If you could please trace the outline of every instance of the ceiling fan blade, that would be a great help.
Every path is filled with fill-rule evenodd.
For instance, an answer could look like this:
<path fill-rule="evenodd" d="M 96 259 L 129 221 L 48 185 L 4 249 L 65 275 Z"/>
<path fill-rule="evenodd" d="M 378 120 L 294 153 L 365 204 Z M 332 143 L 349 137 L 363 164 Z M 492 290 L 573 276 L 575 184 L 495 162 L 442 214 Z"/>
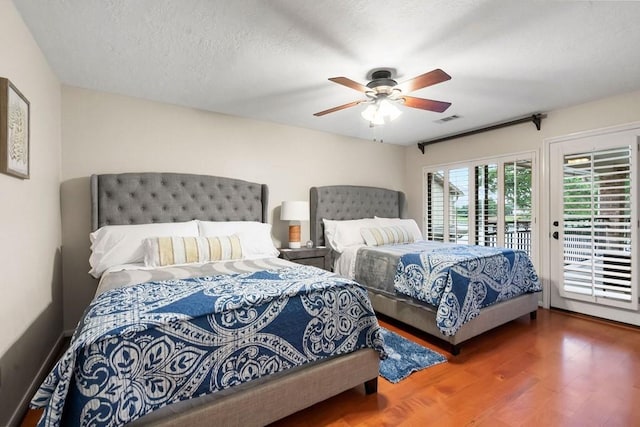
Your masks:
<path fill-rule="evenodd" d="M 314 116 L 321 116 L 334 112 L 344 109 L 352 107 L 358 105 L 363 102 L 365 102 L 368 100 L 359 100 L 335 107 L 316 113 L 314 113 Z"/>
<path fill-rule="evenodd" d="M 448 109 L 451 103 L 447 102 L 431 100 L 427 99 L 408 96 L 402 96 L 404 99 L 404 105 L 409 107 L 426 110 L 437 112 L 441 113 Z"/>
<path fill-rule="evenodd" d="M 407 93 L 433 85 L 452 79 L 447 73 L 440 69 L 436 69 L 431 71 L 399 84 L 397 87 L 401 89 L 403 93 Z"/>
<path fill-rule="evenodd" d="M 329 78 L 329 80 L 334 82 L 345 86 L 350 88 L 364 93 L 365 92 L 369 91 L 370 89 L 363 85 L 348 78 L 344 77 L 335 77 L 333 78 Z"/>

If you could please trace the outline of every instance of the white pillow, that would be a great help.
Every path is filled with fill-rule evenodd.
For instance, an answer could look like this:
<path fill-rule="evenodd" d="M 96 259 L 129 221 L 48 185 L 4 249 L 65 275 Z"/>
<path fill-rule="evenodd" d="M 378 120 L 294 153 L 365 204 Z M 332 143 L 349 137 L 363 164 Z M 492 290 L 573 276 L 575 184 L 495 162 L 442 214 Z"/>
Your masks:
<path fill-rule="evenodd" d="M 415 220 L 411 219 L 389 218 L 384 218 L 375 216 L 376 226 L 400 226 L 406 229 L 413 237 L 414 241 L 424 240 L 421 232 Z"/>
<path fill-rule="evenodd" d="M 125 225 L 112 225 L 104 226 L 90 234 L 91 249 L 92 253 L 89 260 L 91 268 L 89 272 L 93 277 L 99 278 L 106 269 L 117 265 L 140 262 L 144 261 L 143 239 L 153 237 L 176 236 L 198 236 L 198 224 L 196 220 L 186 222 Z"/>
<path fill-rule="evenodd" d="M 144 240 L 144 247 L 145 251 L 144 258 L 145 266 L 150 267 L 161 267 L 170 265 L 174 265 L 194 263 L 203 263 L 215 261 L 224 261 L 228 260 L 241 259 L 243 255 L 240 239 L 237 235 L 231 235 L 229 236 L 207 237 L 187 237 L 181 236 L 149 238 Z"/>
<path fill-rule="evenodd" d="M 364 218 L 366 219 L 348 220 L 331 220 L 323 219 L 325 230 L 325 242 L 334 250 L 341 253 L 348 247 L 365 244 L 364 240 L 361 234 L 361 228 L 370 227 L 374 227 L 376 224 L 373 218 Z"/>
<path fill-rule="evenodd" d="M 199 232 L 200 236 L 207 237 L 227 236 L 235 234 L 239 236 L 242 248 L 243 259 L 256 259 L 268 257 L 276 257 L 280 254 L 273 242 L 271 235 L 272 225 L 270 224 L 253 221 L 198 221 Z"/>

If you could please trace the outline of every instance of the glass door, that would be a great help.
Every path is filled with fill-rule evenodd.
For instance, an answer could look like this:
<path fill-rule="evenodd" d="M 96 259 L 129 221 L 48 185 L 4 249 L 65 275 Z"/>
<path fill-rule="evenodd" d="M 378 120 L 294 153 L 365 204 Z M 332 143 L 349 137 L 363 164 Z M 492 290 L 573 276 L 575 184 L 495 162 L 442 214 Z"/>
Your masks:
<path fill-rule="evenodd" d="M 637 229 L 638 219 L 635 207 L 637 203 L 637 170 L 635 161 L 638 145 L 628 138 L 617 136 L 599 136 L 577 141 L 571 141 L 553 144 L 550 148 L 551 200 L 551 280 L 556 292 L 552 292 L 551 299 L 552 306 L 572 309 L 571 300 L 587 302 L 591 304 L 637 310 L 638 306 L 637 253 Z M 597 307 L 582 306 L 578 311 L 605 317 Z"/>

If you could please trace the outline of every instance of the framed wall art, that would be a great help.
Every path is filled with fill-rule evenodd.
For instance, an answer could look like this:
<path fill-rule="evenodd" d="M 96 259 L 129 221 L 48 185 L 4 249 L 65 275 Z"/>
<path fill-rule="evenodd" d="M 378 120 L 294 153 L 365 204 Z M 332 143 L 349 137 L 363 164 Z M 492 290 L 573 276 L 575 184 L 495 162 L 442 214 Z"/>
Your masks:
<path fill-rule="evenodd" d="M 30 173 L 30 104 L 24 95 L 6 78 L 0 78 L 0 172 L 23 179 L 29 179 Z"/>

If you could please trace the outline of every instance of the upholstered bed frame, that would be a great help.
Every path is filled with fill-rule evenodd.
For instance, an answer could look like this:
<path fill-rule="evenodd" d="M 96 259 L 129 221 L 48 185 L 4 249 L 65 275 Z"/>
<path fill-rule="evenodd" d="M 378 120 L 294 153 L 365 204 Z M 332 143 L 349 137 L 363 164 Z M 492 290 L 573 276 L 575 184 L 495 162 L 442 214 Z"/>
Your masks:
<path fill-rule="evenodd" d="M 92 213 L 92 226 L 93 230 L 105 225 L 180 222 L 196 219 L 211 221 L 250 221 L 267 222 L 268 206 L 268 187 L 264 184 L 258 184 L 231 178 L 201 175 L 170 173 L 122 173 L 122 174 L 91 175 Z"/>
<path fill-rule="evenodd" d="M 479 316 L 461 327 L 454 336 L 448 337 L 442 334 L 436 325 L 436 312 L 433 307 L 401 297 L 395 298 L 379 293 L 362 283 L 369 291 L 369 295 L 376 312 L 383 314 L 419 329 L 450 344 L 453 355 L 459 354 L 461 343 L 482 333 L 527 314 L 534 320 L 538 305 L 538 294 L 528 294 L 482 309 Z M 310 192 L 310 215 L 311 239 L 319 245 L 324 245 L 324 235 L 323 218 L 334 220 L 346 220 L 363 218 L 382 217 L 406 218 L 406 199 L 403 192 L 375 187 L 339 185 L 335 186 L 311 187 Z"/>
<path fill-rule="evenodd" d="M 196 219 L 212 221 L 254 221 L 267 222 L 268 204 L 268 189 L 266 185 L 222 177 L 171 173 L 122 173 L 91 176 L 92 226 L 94 230 L 104 225 L 139 224 L 158 222 L 178 222 Z M 263 426 L 363 383 L 368 394 L 376 391 L 379 366 L 379 354 L 371 349 L 364 349 L 353 353 L 293 369 L 217 393 L 206 397 L 167 406 L 136 421 L 134 425 L 197 426 L 221 425 L 228 426 Z"/>

